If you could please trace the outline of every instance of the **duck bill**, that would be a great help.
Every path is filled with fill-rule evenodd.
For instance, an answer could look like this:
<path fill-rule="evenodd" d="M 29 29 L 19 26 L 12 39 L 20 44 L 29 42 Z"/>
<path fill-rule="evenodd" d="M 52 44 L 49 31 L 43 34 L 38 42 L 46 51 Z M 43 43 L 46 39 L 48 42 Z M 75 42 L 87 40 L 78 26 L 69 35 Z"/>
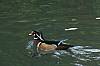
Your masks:
<path fill-rule="evenodd" d="M 32 36 L 33 34 L 33 30 L 32 32 L 28 34 L 28 36 Z"/>
<path fill-rule="evenodd" d="M 32 36 L 31 32 L 29 35 L 28 33 L 28 36 Z"/>

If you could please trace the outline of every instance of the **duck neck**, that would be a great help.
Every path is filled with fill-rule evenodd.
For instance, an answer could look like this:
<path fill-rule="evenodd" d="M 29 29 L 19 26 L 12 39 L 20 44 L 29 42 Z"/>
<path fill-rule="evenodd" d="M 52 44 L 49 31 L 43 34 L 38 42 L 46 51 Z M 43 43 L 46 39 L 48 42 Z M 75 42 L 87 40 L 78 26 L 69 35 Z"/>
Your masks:
<path fill-rule="evenodd" d="M 34 40 L 34 44 L 36 44 L 36 46 L 39 42 L 43 42 L 40 40 Z"/>

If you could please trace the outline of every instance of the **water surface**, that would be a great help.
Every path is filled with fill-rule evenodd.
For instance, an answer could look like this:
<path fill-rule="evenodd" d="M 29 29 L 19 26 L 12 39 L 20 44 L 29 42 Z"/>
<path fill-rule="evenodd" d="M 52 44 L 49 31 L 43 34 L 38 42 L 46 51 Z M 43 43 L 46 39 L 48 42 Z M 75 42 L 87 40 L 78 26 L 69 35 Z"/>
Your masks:
<path fill-rule="evenodd" d="M 100 40 L 100 25 L 99 20 L 95 20 L 95 16 L 99 16 L 99 0 L 80 0 L 82 1 L 78 0 L 77 1 L 73 0 L 49 0 L 44 1 L 40 0 L 8 0 L 10 1 L 5 0 L 1 0 L 0 3 L 0 66 L 41 66 L 39 65 L 48 66 L 100 66 L 100 44 L 99 46 Z M 69 39 L 65 42 L 76 46 L 77 47 L 72 48 L 65 52 L 66 51 L 59 51 L 58 55 L 60 53 L 61 53 L 60 58 L 61 58 L 59 62 L 58 63 L 58 59 L 54 56 L 50 55 L 45 55 L 37 59 L 38 58 L 32 58 L 28 56 L 27 55 L 25 52 L 25 48 L 29 39 L 27 35 L 32 29 L 42 31 L 46 39 L 51 40 L 58 40 Z M 72 27 L 78 28 L 78 30 L 72 31 L 66 31 L 64 30 L 65 28 L 69 28 Z M 97 3 L 98 5 L 98 6 L 96 5 Z"/>

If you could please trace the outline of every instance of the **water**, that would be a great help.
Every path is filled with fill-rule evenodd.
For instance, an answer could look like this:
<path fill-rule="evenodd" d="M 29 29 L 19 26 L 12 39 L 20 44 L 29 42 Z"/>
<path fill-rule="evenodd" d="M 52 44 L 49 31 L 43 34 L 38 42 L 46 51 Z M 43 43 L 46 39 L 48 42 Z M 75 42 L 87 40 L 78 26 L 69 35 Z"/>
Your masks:
<path fill-rule="evenodd" d="M 77 1 L 73 0 L 49 0 L 44 1 L 40 0 L 27 0 L 29 1 L 21 0 L 8 0 L 10 1 L 5 0 L 1 0 L 0 3 L 0 66 L 41 66 L 39 65 L 48 66 L 100 66 L 100 39 L 100 24 L 98 19 L 97 21 L 94 17 L 99 16 L 99 0 L 80 0 L 82 1 L 78 0 Z M 51 40 L 58 40 L 69 39 L 65 42 L 76 46 L 77 47 L 71 48 L 67 51 L 59 51 L 55 53 L 57 55 L 50 55 L 50 54 L 42 56 L 38 58 L 32 58 L 26 54 L 25 49 L 26 46 L 28 41 L 29 41 L 28 32 L 30 32 L 32 29 L 37 30 L 41 30 L 43 33 L 46 39 Z M 78 28 L 78 30 L 72 31 L 65 31 L 66 28 L 74 28 L 72 27 Z"/>

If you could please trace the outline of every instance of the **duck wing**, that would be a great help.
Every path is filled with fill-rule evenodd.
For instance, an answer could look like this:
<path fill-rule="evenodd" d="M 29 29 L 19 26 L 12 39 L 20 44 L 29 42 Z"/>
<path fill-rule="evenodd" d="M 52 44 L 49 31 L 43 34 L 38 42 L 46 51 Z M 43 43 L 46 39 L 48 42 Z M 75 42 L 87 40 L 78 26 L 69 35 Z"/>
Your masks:
<path fill-rule="evenodd" d="M 54 44 L 58 46 L 58 45 L 60 41 L 50 41 L 46 40 L 48 41 L 42 41 L 42 43 L 50 44 L 50 45 Z"/>

